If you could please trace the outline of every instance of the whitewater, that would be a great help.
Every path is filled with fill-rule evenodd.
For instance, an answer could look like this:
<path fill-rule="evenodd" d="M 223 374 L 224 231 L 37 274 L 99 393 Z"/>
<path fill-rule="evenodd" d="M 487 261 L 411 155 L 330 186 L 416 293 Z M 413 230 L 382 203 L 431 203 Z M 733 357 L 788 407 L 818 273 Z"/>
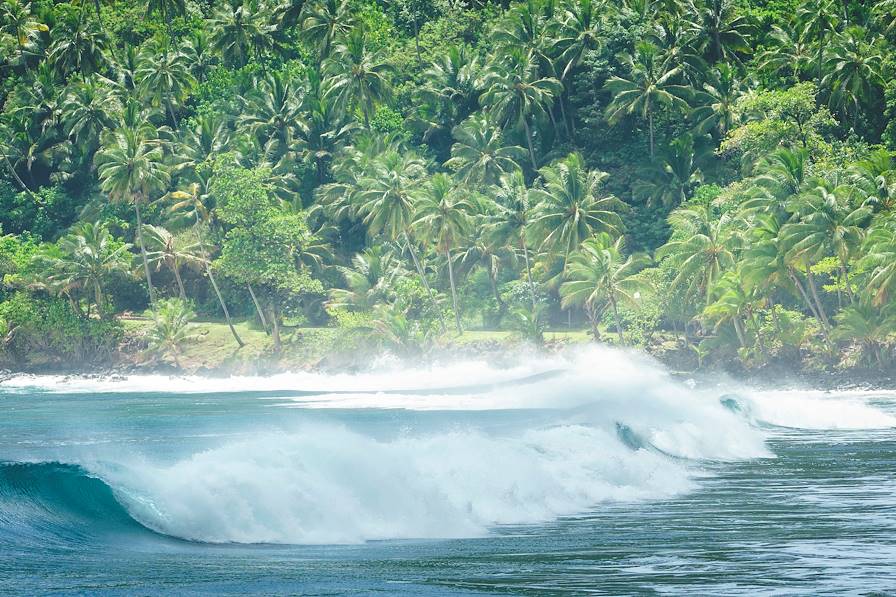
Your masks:
<path fill-rule="evenodd" d="M 0 382 L 0 592 L 132 594 L 187 592 L 292 594 L 296 592 L 446 594 L 577 592 L 587 586 L 613 594 L 657 591 L 711 594 L 762 593 L 763 584 L 813 592 L 798 569 L 811 539 L 813 559 L 831 567 L 848 544 L 878 591 L 896 580 L 875 558 L 892 556 L 896 542 L 896 486 L 892 473 L 896 394 L 886 391 L 757 390 L 726 380 L 693 382 L 676 378 L 648 357 L 627 351 L 595 347 L 553 356 L 519 354 L 501 364 L 474 360 L 422 366 L 385 358 L 354 374 L 294 373 L 261 378 L 16 376 Z M 696 543 L 724 551 L 724 530 L 738 536 L 740 559 L 756 541 L 756 571 L 769 569 L 768 544 L 781 541 L 773 559 L 795 564 L 756 577 L 723 558 L 699 563 L 718 568 L 717 580 L 689 564 Z M 817 510 L 801 524 L 821 525 L 826 514 L 837 513 L 817 538 L 798 528 L 791 537 L 737 535 L 767 525 L 769 513 L 792 500 L 791 514 Z M 849 520 L 857 503 L 877 522 L 873 536 L 862 538 L 859 520 Z M 584 558 L 594 565 L 571 576 L 562 571 Z M 696 574 L 695 578 L 667 573 L 675 562 Z M 601 550 L 620 560 L 607 571 Z M 649 554 L 639 553 L 652 540 L 662 546 Z M 210 576 L 223 557 L 231 567 Z M 203 572 L 184 568 L 184 556 Z M 633 546 L 632 537 L 654 532 Z"/>

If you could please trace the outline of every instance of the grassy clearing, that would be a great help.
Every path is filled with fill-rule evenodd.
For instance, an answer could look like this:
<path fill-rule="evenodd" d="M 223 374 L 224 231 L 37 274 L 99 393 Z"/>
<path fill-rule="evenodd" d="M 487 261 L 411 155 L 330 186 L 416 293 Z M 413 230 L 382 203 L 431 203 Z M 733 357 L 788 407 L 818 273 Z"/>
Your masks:
<path fill-rule="evenodd" d="M 328 327 L 286 327 L 283 331 L 283 351 L 276 359 L 273 355 L 273 344 L 270 336 L 250 321 L 239 322 L 234 325 L 246 346 L 239 348 L 225 323 L 217 321 L 195 321 L 188 326 L 191 338 L 183 347 L 180 358 L 183 368 L 188 370 L 226 368 L 236 371 L 256 368 L 260 364 L 269 363 L 275 360 L 280 364 L 300 368 L 312 365 L 342 349 L 347 351 L 340 341 L 340 336 L 345 331 Z M 449 333 L 439 339 L 438 345 L 449 348 L 492 343 L 511 345 L 519 343 L 519 336 L 516 332 L 504 330 L 466 330 L 460 335 Z M 590 334 L 585 330 L 549 330 L 544 333 L 546 342 L 576 344 L 590 341 Z M 125 319 L 122 323 L 128 336 L 139 344 L 139 339 L 146 334 L 152 324 L 149 319 Z M 135 361 L 143 363 L 153 362 L 149 355 L 133 355 Z"/>

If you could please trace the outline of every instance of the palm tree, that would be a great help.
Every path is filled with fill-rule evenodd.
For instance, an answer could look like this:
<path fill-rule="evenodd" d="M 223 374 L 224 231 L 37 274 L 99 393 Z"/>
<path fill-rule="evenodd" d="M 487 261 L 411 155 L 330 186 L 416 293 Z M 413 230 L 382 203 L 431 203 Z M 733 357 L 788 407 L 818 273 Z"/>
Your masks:
<path fill-rule="evenodd" d="M 861 358 L 874 367 L 885 367 L 884 355 L 886 345 L 892 341 L 892 337 L 896 329 L 896 314 L 890 304 L 883 307 L 864 300 L 858 303 L 849 306 L 835 316 L 838 325 L 835 334 L 838 339 L 852 341 L 858 344 L 861 351 Z"/>
<path fill-rule="evenodd" d="M 60 74 L 79 73 L 83 75 L 88 75 L 102 71 L 106 61 L 105 55 L 108 45 L 108 38 L 99 25 L 90 20 L 79 20 L 75 23 L 54 30 L 54 40 L 48 50 L 47 60 L 55 67 Z"/>
<path fill-rule="evenodd" d="M 456 325 L 458 334 L 462 333 L 462 329 L 454 275 L 453 262 L 451 250 L 468 231 L 470 223 L 469 217 L 475 208 L 459 189 L 454 188 L 453 183 L 447 174 L 440 173 L 433 176 L 423 191 L 419 194 L 413 226 L 423 235 L 432 239 L 437 250 L 444 252 L 447 263 Z"/>
<path fill-rule="evenodd" d="M 795 197 L 789 202 L 788 210 L 795 215 L 795 220 L 787 224 L 782 230 L 782 237 L 788 245 L 788 260 L 805 263 L 811 289 L 815 292 L 810 265 L 829 255 L 835 255 L 839 260 L 841 277 L 850 300 L 855 301 L 848 273 L 848 262 L 862 241 L 865 226 L 872 216 L 871 207 L 863 206 L 854 209 L 849 202 L 848 189 L 822 180 L 816 187 Z M 826 319 L 822 306 L 816 298 L 822 319 Z"/>
<path fill-rule="evenodd" d="M 60 256 L 49 259 L 46 269 L 48 280 L 69 287 L 79 287 L 93 294 L 96 307 L 100 318 L 106 318 L 105 308 L 106 304 L 104 286 L 111 274 L 128 272 L 130 263 L 130 245 L 116 240 L 110 235 L 106 226 L 99 223 L 81 222 L 59 241 Z"/>
<path fill-rule="evenodd" d="M 646 170 L 645 175 L 632 185 L 633 196 L 666 207 L 675 207 L 687 201 L 697 187 L 703 180 L 703 175 L 698 165 L 699 156 L 695 150 L 694 137 L 686 134 L 671 142 L 665 152 L 661 163 Z"/>
<path fill-rule="evenodd" d="M 302 30 L 304 35 L 313 45 L 317 46 L 320 59 L 327 58 L 336 42 L 349 33 L 353 26 L 353 16 L 348 0 L 319 0 L 307 9 L 308 14 L 303 23 Z"/>
<path fill-rule="evenodd" d="M 155 141 L 146 137 L 141 131 L 127 128 L 116 131 L 107 138 L 95 157 L 101 189 L 108 194 L 113 201 L 128 201 L 134 205 L 137 223 L 137 237 L 140 248 L 151 304 L 155 302 L 154 291 L 143 235 L 143 225 L 141 207 L 151 193 L 164 190 L 171 178 L 162 161 L 162 152 Z"/>
<path fill-rule="evenodd" d="M 433 117 L 431 122 L 426 123 L 425 139 L 430 139 L 434 133 L 450 131 L 458 123 L 464 120 L 478 107 L 477 100 L 479 93 L 476 86 L 480 65 L 473 50 L 466 45 L 456 45 L 451 47 L 444 54 L 436 58 L 432 65 L 423 73 L 424 85 L 421 95 L 438 108 L 438 116 Z"/>
<path fill-rule="evenodd" d="M 337 308 L 348 308 L 363 311 L 370 311 L 378 304 L 385 302 L 394 279 L 404 271 L 395 260 L 392 253 L 387 251 L 381 246 L 372 246 L 353 256 L 351 267 L 338 267 L 345 280 L 347 288 L 335 288 L 330 291 L 329 306 Z"/>
<path fill-rule="evenodd" d="M 745 87 L 736 77 L 736 71 L 729 64 L 723 63 L 709 73 L 709 80 L 703 83 L 702 90 L 696 92 L 694 99 L 696 107 L 690 117 L 695 123 L 695 131 L 701 134 L 714 133 L 717 138 L 723 138 L 738 122 L 737 100 L 745 93 Z"/>
<path fill-rule="evenodd" d="M 607 109 L 606 115 L 609 122 L 615 125 L 628 115 L 636 115 L 648 121 L 650 155 L 651 159 L 655 156 L 654 119 L 657 110 L 663 106 L 673 109 L 686 110 L 689 104 L 683 99 L 689 92 L 687 87 L 674 83 L 675 79 L 681 75 L 681 67 L 669 68 L 665 62 L 660 60 L 656 47 L 646 42 L 638 44 L 636 55 L 622 57 L 630 70 L 629 80 L 613 75 L 605 85 L 605 89 L 610 92 L 613 98 Z"/>
<path fill-rule="evenodd" d="M 198 170 L 209 163 L 215 156 L 225 153 L 230 150 L 233 135 L 228 123 L 222 115 L 216 112 L 196 114 L 191 120 L 194 126 L 184 129 L 175 153 L 176 170 L 185 173 L 188 179 L 195 180 L 198 176 Z"/>
<path fill-rule="evenodd" d="M 213 224 L 212 212 L 207 207 L 205 201 L 207 194 L 203 194 L 200 184 L 194 182 L 189 188 L 189 192 L 181 191 L 174 191 L 165 196 L 171 203 L 168 208 L 168 214 L 175 214 L 186 212 L 194 218 L 193 232 L 198 242 L 198 260 L 204 265 L 205 271 L 215 293 L 231 333 L 240 348 L 244 345 L 234 326 L 228 308 L 224 300 L 211 267 L 210 253 L 206 248 L 206 239 L 209 230 Z"/>
<path fill-rule="evenodd" d="M 883 217 L 879 216 L 870 228 L 863 245 L 863 256 L 859 263 L 861 267 L 870 272 L 867 289 L 871 294 L 873 305 L 878 306 L 887 304 L 893 291 L 896 287 L 896 218 L 891 213 Z"/>
<path fill-rule="evenodd" d="M 704 296 L 704 305 L 709 304 L 713 286 L 725 270 L 732 268 L 735 262 L 735 250 L 738 240 L 731 227 L 731 221 L 729 217 L 718 215 L 709 203 L 681 206 L 670 214 L 669 221 L 673 229 L 672 239 L 656 251 L 656 260 L 670 259 L 671 263 L 678 273 L 672 282 L 673 287 L 687 286 L 688 292 L 691 296 Z"/>
<path fill-rule="evenodd" d="M 701 31 L 700 35 L 704 42 L 706 57 L 710 64 L 714 64 L 720 60 L 739 61 L 737 53 L 748 53 L 751 47 L 750 38 L 750 32 L 751 28 L 746 17 L 735 14 L 735 5 L 729 0 L 707 0 L 700 12 L 701 24 Z"/>
<path fill-rule="evenodd" d="M 150 263 L 154 265 L 158 272 L 164 264 L 173 273 L 178 289 L 179 298 L 186 300 L 186 293 L 180 272 L 183 266 L 200 262 L 203 258 L 201 254 L 199 241 L 195 234 L 190 232 L 178 234 L 173 233 L 161 226 L 148 225 L 144 227 L 144 234 L 150 249 L 148 256 Z"/>
<path fill-rule="evenodd" d="M 843 109 L 847 114 L 852 113 L 853 119 L 852 128 L 856 130 L 862 105 L 868 103 L 879 95 L 885 84 L 882 74 L 883 70 L 884 56 L 878 44 L 866 42 L 866 31 L 858 27 L 851 27 L 833 39 L 826 63 L 827 73 L 822 80 L 821 84 L 831 89 L 830 103 L 834 109 Z"/>
<path fill-rule="evenodd" d="M 583 242 L 580 250 L 571 257 L 564 281 L 559 289 L 562 300 L 561 304 L 564 308 L 571 305 L 584 306 L 591 322 L 595 339 L 599 336 L 597 325 L 601 314 L 607 305 L 611 307 L 620 344 L 625 343 L 621 319 L 618 309 L 619 303 L 624 301 L 634 303 L 638 294 L 645 287 L 634 275 L 649 263 L 647 256 L 637 255 L 623 256 L 624 238 L 620 236 L 614 239 L 610 234 L 603 232 Z"/>
<path fill-rule="evenodd" d="M 16 53 L 20 62 L 24 63 L 27 56 L 38 54 L 39 39 L 40 33 L 49 31 L 48 26 L 34 18 L 31 11 L 31 3 L 18 0 L 5 0 L 0 6 L 0 33 L 6 33 L 14 40 Z"/>
<path fill-rule="evenodd" d="M 61 105 L 60 111 L 64 118 L 63 123 L 68 134 L 87 154 L 91 154 L 99 141 L 100 135 L 105 131 L 113 128 L 122 107 L 117 99 L 96 75 L 72 83 Z"/>
<path fill-rule="evenodd" d="M 480 85 L 483 90 L 480 101 L 491 116 L 503 127 L 521 127 L 524 131 L 528 147 L 530 159 L 533 170 L 538 168 L 533 142 L 533 123 L 535 118 L 548 112 L 554 100 L 562 90 L 562 86 L 558 80 L 550 77 L 542 78 L 538 76 L 539 70 L 535 55 L 518 50 L 510 50 L 502 62 L 496 62 L 484 76 Z"/>
<path fill-rule="evenodd" d="M 802 27 L 803 37 L 814 40 L 816 47 L 816 86 L 821 88 L 824 74 L 823 59 L 829 34 L 834 31 L 838 21 L 837 10 L 834 0 L 817 0 L 801 5 L 797 12 L 797 18 Z"/>
<path fill-rule="evenodd" d="M 225 62 L 236 67 L 245 66 L 252 59 L 258 60 L 266 51 L 273 50 L 276 46 L 275 25 L 266 20 L 267 11 L 261 9 L 257 0 L 228 0 L 218 4 L 208 24 L 211 31 L 210 45 L 222 55 Z"/>
<path fill-rule="evenodd" d="M 411 238 L 411 231 L 416 207 L 417 195 L 416 191 L 426 173 L 425 162 L 413 153 L 390 150 L 371 164 L 371 172 L 358 181 L 359 187 L 355 196 L 356 212 L 366 226 L 370 236 L 381 234 L 390 240 L 397 241 L 404 240 L 421 280 L 425 287 L 433 305 L 439 313 L 434 294 L 427 280 L 422 266 Z"/>
<path fill-rule="evenodd" d="M 179 52 L 165 52 L 159 55 L 158 51 L 151 48 L 147 51 L 139 55 L 138 66 L 135 76 L 140 89 L 145 97 L 151 98 L 156 105 L 163 105 L 168 111 L 175 129 L 178 125 L 178 121 L 175 110 L 175 106 L 186 97 L 196 82 L 190 70 L 190 66 L 187 56 Z"/>
<path fill-rule="evenodd" d="M 536 293 L 532 276 L 527 237 L 531 222 L 532 213 L 529 194 L 522 171 L 518 170 L 502 175 L 497 186 L 491 187 L 496 212 L 490 218 L 489 230 L 494 240 L 495 244 L 512 246 L 522 252 L 526 269 L 526 274 L 533 311 L 537 302 Z"/>
<path fill-rule="evenodd" d="M 484 117 L 473 117 L 455 128 L 453 133 L 456 141 L 451 150 L 452 156 L 445 165 L 455 171 L 458 178 L 467 184 L 494 184 L 502 175 L 520 168 L 515 160 L 525 158 L 526 150 L 518 146 L 508 146 L 504 144 L 500 130 L 490 125 Z"/>
<path fill-rule="evenodd" d="M 792 79 L 796 82 L 802 80 L 811 67 L 814 57 L 811 45 L 804 37 L 790 27 L 783 29 L 775 25 L 770 35 L 773 45 L 759 56 L 759 68 L 772 74 L 790 71 Z"/>
<path fill-rule="evenodd" d="M 302 116 L 302 89 L 293 84 L 283 73 L 272 73 L 260 80 L 255 93 L 249 95 L 238 121 L 240 126 L 254 136 L 264 151 L 264 161 L 272 160 L 276 161 L 293 148 L 297 137 L 296 127 Z"/>
<path fill-rule="evenodd" d="M 196 316 L 188 302 L 178 299 L 166 299 L 159 302 L 158 308 L 154 314 L 153 326 L 149 329 L 148 338 L 149 348 L 164 358 L 171 357 L 176 367 L 181 368 L 179 358 L 184 344 L 195 336 L 189 332 L 189 323 Z"/>
<path fill-rule="evenodd" d="M 173 38 L 172 21 L 177 16 L 186 16 L 186 4 L 185 0 L 148 0 L 146 7 L 146 16 L 150 17 L 154 14 L 158 14 L 162 21 L 167 25 L 168 35 L 168 44 L 173 43 Z"/>
<path fill-rule="evenodd" d="M 325 70 L 332 79 L 326 93 L 331 94 L 346 113 L 360 109 L 363 115 L 365 126 L 369 128 L 370 118 L 373 114 L 377 103 L 386 101 L 392 95 L 388 75 L 393 70 L 380 53 L 369 50 L 363 29 L 355 28 L 344 41 L 336 46 L 333 58 L 328 60 Z"/>
<path fill-rule="evenodd" d="M 580 154 L 574 153 L 540 170 L 542 181 L 540 185 L 530 191 L 530 200 L 534 206 L 535 215 L 532 222 L 533 228 L 540 235 L 542 248 L 562 257 L 565 268 L 568 259 L 573 252 L 577 250 L 583 241 L 599 232 L 606 232 L 616 235 L 621 234 L 623 223 L 620 213 L 626 205 L 614 196 L 605 193 L 601 190 L 609 174 L 599 170 L 587 170 Z"/>

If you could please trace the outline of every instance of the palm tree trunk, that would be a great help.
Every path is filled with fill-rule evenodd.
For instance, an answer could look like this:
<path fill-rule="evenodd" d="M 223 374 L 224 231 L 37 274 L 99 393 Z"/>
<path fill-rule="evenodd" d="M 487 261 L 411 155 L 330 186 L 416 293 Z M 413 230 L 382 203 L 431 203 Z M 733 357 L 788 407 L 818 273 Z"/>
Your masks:
<path fill-rule="evenodd" d="M 531 163 L 533 170 L 537 170 L 537 166 L 533 144 L 532 134 L 528 119 L 524 118 L 523 123 L 529 152 Z"/>
<path fill-rule="evenodd" d="M 205 250 L 203 236 L 199 228 L 200 224 L 199 212 L 196 209 L 194 212 L 196 224 L 196 229 L 201 253 L 204 263 L 206 273 L 212 286 L 224 314 L 226 322 L 235 340 L 241 349 L 245 344 L 241 339 L 236 330 L 232 322 L 229 311 L 219 289 L 211 269 L 209 257 Z"/>
<path fill-rule="evenodd" d="M 844 284 L 846 288 L 846 292 L 851 304 L 855 304 L 855 297 L 850 285 L 850 280 L 849 278 L 846 260 L 841 257 L 840 262 L 840 269 Z"/>
<path fill-rule="evenodd" d="M 179 124 L 170 98 L 169 96 L 166 100 L 167 107 L 173 122 L 175 130 L 179 127 Z"/>
<path fill-rule="evenodd" d="M 521 234 L 521 244 L 523 251 L 526 268 L 528 285 L 530 290 L 533 312 L 535 310 L 537 301 L 535 289 L 532 277 L 530 263 L 527 246 L 524 239 Z"/>
<path fill-rule="evenodd" d="M 820 317 L 824 324 L 829 330 L 830 324 L 823 306 L 819 298 L 811 269 L 807 266 L 806 270 L 807 278 L 811 293 L 815 301 Z"/>
<path fill-rule="evenodd" d="M 179 294 L 180 299 L 185 301 L 187 297 L 186 296 L 185 290 L 179 270 L 179 266 L 176 263 L 172 265 L 172 271 L 173 271 L 178 288 Z"/>
<path fill-rule="evenodd" d="M 502 298 L 498 289 L 495 272 L 489 267 L 487 271 L 491 288 L 498 307 L 498 312 L 496 324 L 499 327 L 502 321 L 507 308 L 506 304 Z"/>
<path fill-rule="evenodd" d="M 742 348 L 747 348 L 744 334 L 740 320 L 739 315 L 734 315 L 732 318 L 733 328 L 734 326 L 739 343 Z"/>
<path fill-rule="evenodd" d="M 599 341 L 600 335 L 598 324 L 598 317 L 592 305 L 585 308 L 586 315 L 589 321 L 591 328 L 592 335 L 595 342 Z"/>
<path fill-rule="evenodd" d="M 456 326 L 458 334 L 462 334 L 463 332 L 461 324 L 460 316 L 453 270 L 450 248 L 446 247 L 446 255 L 448 262 L 449 279 L 452 295 L 452 299 L 455 317 Z"/>
<path fill-rule="evenodd" d="M 226 322 L 232 335 L 240 348 L 244 347 L 245 343 L 241 339 L 234 326 L 228 309 L 219 289 L 208 262 L 206 262 L 206 272 L 224 314 Z"/>
<path fill-rule="evenodd" d="M 280 314 L 276 299 L 271 299 L 271 311 L 273 347 L 274 352 L 280 354 L 282 346 L 280 330 Z"/>
<path fill-rule="evenodd" d="M 103 292 L 99 280 L 94 280 L 95 299 L 97 307 L 98 315 L 100 319 L 105 319 L 103 304 L 104 300 Z"/>
<path fill-rule="evenodd" d="M 565 104 L 565 90 L 560 96 L 559 101 L 561 113 L 561 117 L 563 121 L 565 130 L 568 138 L 571 142 L 573 139 L 572 134 L 572 130 L 568 122 L 566 109 Z"/>
<path fill-rule="evenodd" d="M 617 303 L 615 299 L 611 298 L 611 305 L 613 310 L 615 323 L 616 328 L 619 339 L 620 345 L 625 345 L 625 341 L 622 328 L 620 315 L 619 315 Z"/>
<path fill-rule="evenodd" d="M 654 128 L 654 123 L 652 110 L 648 109 L 648 114 L 649 136 L 649 146 L 650 158 L 653 159 L 655 155 Z"/>
<path fill-rule="evenodd" d="M 33 200 L 38 201 L 39 199 L 36 195 L 24 182 L 15 170 L 7 155 L 4 152 L 3 156 L 8 168 L 8 169 L 13 177 L 22 188 Z"/>
<path fill-rule="evenodd" d="M 148 290 L 151 308 L 154 310 L 155 306 L 155 294 L 152 282 L 151 275 L 143 237 L 143 230 L 142 217 L 140 207 L 140 198 L 136 197 L 134 202 L 137 221 L 137 236 L 142 258 L 144 271 L 148 286 Z"/>
<path fill-rule="evenodd" d="M 263 310 L 259 302 L 257 297 L 251 284 L 246 284 L 254 304 L 261 323 L 266 334 L 270 334 L 268 323 Z"/>
<path fill-rule="evenodd" d="M 426 278 L 412 242 L 407 232 L 404 233 L 406 243 L 415 266 L 423 284 L 427 291 L 431 302 L 439 318 L 442 333 L 445 333 L 446 329 L 444 319 L 436 301 L 434 294 Z"/>

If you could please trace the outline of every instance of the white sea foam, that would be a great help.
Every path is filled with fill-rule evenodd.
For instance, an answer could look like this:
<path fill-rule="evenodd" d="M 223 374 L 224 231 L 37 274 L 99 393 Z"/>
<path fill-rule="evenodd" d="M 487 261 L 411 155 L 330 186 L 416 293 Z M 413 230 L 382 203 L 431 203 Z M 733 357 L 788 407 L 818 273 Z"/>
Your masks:
<path fill-rule="evenodd" d="M 888 392 L 860 390 L 852 391 L 836 391 L 788 390 L 772 391 L 763 391 L 749 391 L 744 394 L 744 401 L 750 416 L 759 421 L 775 425 L 803 429 L 836 429 L 840 430 L 881 429 L 896 427 L 896 417 L 871 402 L 896 402 L 896 394 Z"/>
<path fill-rule="evenodd" d="M 764 447 L 764 434 L 742 417 L 723 407 L 714 396 L 702 394 L 674 381 L 652 361 L 620 351 L 595 348 L 568 359 L 564 373 L 523 385 L 489 389 L 478 394 L 393 394 L 387 398 L 401 408 L 473 410 L 537 409 L 537 415 L 511 421 L 501 426 L 456 428 L 457 423 L 435 424 L 384 438 L 371 436 L 352 424 L 304 423 L 288 431 L 260 432 L 249 439 L 229 443 L 165 464 L 143 459 L 84 465 L 109 482 L 135 517 L 149 527 L 178 537 L 209 542 L 342 543 L 391 538 L 473 537 L 487 533 L 492 525 L 533 523 L 581 513 L 607 502 L 660 498 L 690 490 L 700 464 L 680 458 L 721 460 L 772 456 Z M 348 396 L 319 396 L 318 407 L 383 406 L 384 394 L 358 393 Z M 623 441 L 617 427 L 628 428 L 642 447 Z M 428 378 L 412 372 L 418 384 Z"/>
<path fill-rule="evenodd" d="M 457 415 L 429 413 L 426 428 L 371 435 L 350 410 L 340 414 L 340 424 L 305 421 L 251 434 L 248 439 L 223 439 L 216 447 L 171 461 L 160 461 L 152 455 L 97 457 L 81 464 L 108 482 L 132 514 L 147 526 L 174 536 L 207 542 L 348 543 L 391 538 L 469 537 L 483 535 L 494 525 L 531 523 L 582 513 L 608 501 L 652 499 L 689 491 L 704 460 L 735 460 L 773 456 L 764 445 L 765 433 L 751 421 L 806 428 L 860 428 L 893 426 L 895 418 L 870 403 L 872 395 L 737 390 L 746 416 L 721 405 L 718 392 L 680 384 L 652 359 L 625 351 L 593 347 L 560 357 L 520 359 L 513 367 L 499 368 L 481 360 L 414 368 L 391 363 L 372 373 L 337 375 L 311 373 L 219 380 L 192 378 L 132 377 L 122 382 L 36 378 L 13 379 L 12 387 L 41 387 L 49 391 L 94 391 L 237 392 L 251 390 L 303 390 L 319 394 L 282 398 L 258 405 L 324 409 L 400 409 L 428 411 L 532 411 L 523 417 L 505 417 L 506 425 L 478 426 L 474 416 L 459 429 Z"/>

